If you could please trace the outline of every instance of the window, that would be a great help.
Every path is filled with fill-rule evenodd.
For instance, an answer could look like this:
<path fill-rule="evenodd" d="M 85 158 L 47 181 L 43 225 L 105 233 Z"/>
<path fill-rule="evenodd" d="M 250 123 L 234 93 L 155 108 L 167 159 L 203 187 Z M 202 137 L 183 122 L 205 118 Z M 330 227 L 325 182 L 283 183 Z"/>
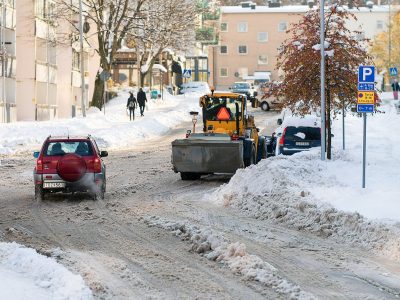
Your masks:
<path fill-rule="evenodd" d="M 247 22 L 239 22 L 237 25 L 237 31 L 240 32 L 247 32 L 248 30 L 248 26 Z"/>
<path fill-rule="evenodd" d="M 383 30 L 384 28 L 384 22 L 382 20 L 378 20 L 377 23 L 377 29 Z"/>
<path fill-rule="evenodd" d="M 360 32 L 356 34 L 356 40 L 360 41 L 363 40 L 364 40 L 365 36 L 366 35 L 362 32 Z"/>
<path fill-rule="evenodd" d="M 278 31 L 281 32 L 285 32 L 287 29 L 287 22 L 280 22 L 278 26 Z"/>
<path fill-rule="evenodd" d="M 247 54 L 247 46 L 245 45 L 239 45 L 238 48 L 238 53 L 241 54 Z"/>
<path fill-rule="evenodd" d="M 220 54 L 227 54 L 228 53 L 228 49 L 226 45 L 221 45 L 220 48 Z"/>
<path fill-rule="evenodd" d="M 228 68 L 224 67 L 221 67 L 220 70 L 220 77 L 228 77 Z"/>
<path fill-rule="evenodd" d="M 72 68 L 75 70 L 80 70 L 80 53 L 74 50 L 73 49 L 72 56 Z"/>
<path fill-rule="evenodd" d="M 268 56 L 264 54 L 260 55 L 258 57 L 258 64 L 260 65 L 264 65 L 268 64 Z"/>
<path fill-rule="evenodd" d="M 224 22 L 222 24 L 221 22 L 220 28 L 221 32 L 228 32 L 228 23 Z"/>
<path fill-rule="evenodd" d="M 52 19 L 54 16 L 55 4 L 50 0 L 36 0 L 35 3 L 35 9 L 36 17 L 43 19 Z"/>
<path fill-rule="evenodd" d="M 258 42 L 267 42 L 268 40 L 268 33 L 266 32 L 258 32 L 258 37 L 257 35 Z"/>

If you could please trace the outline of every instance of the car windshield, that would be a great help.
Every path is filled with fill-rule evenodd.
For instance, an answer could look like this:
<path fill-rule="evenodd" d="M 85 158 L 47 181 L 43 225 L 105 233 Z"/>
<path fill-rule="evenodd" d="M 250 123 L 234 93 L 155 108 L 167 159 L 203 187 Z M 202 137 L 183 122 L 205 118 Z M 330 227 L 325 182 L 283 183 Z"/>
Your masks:
<path fill-rule="evenodd" d="M 260 85 L 268 83 L 270 81 L 267 79 L 255 79 L 254 81 L 254 85 Z"/>
<path fill-rule="evenodd" d="M 233 85 L 233 89 L 250 89 L 250 84 L 246 83 L 236 83 Z"/>
<path fill-rule="evenodd" d="M 286 140 L 298 141 L 313 140 L 319 140 L 321 139 L 321 135 L 320 128 L 312 127 L 299 127 L 289 126 L 286 128 L 285 139 Z"/>
<path fill-rule="evenodd" d="M 44 153 L 45 156 L 59 156 L 67 154 L 73 153 L 77 154 L 81 156 L 89 156 L 93 155 L 93 150 L 88 141 L 55 141 L 53 142 L 49 142 L 46 147 L 46 149 Z"/>
<path fill-rule="evenodd" d="M 210 98 L 208 106 L 206 108 L 206 119 L 211 121 L 218 120 L 218 114 L 221 109 L 221 108 L 225 107 L 230 115 L 229 120 L 231 121 L 235 120 L 236 108 L 236 104 L 234 103 L 238 103 L 239 114 L 241 115 L 242 111 L 242 101 L 237 98 L 223 97 L 214 97 Z"/>

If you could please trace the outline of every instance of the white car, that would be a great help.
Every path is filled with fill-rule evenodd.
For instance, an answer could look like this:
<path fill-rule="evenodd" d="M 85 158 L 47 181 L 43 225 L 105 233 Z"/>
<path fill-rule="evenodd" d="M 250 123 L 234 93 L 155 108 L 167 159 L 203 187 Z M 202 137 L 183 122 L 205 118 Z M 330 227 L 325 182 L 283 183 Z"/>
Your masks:
<path fill-rule="evenodd" d="M 211 93 L 211 92 L 210 88 L 207 82 L 195 81 L 191 81 L 193 82 L 183 83 L 180 90 L 180 94 L 194 93 L 207 94 Z"/>

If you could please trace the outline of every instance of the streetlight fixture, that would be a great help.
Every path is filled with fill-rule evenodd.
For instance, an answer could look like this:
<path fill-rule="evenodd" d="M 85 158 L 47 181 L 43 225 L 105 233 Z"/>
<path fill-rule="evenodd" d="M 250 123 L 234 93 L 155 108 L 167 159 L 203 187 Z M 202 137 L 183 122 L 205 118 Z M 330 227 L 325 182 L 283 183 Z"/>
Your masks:
<path fill-rule="evenodd" d="M 325 49 L 324 51 L 325 45 L 325 34 L 324 11 L 324 0 L 320 0 L 320 50 L 321 54 L 320 77 L 320 85 L 321 107 L 321 160 L 324 161 L 325 159 L 325 154 L 326 148 L 325 150 L 326 136 L 325 113 Z"/>

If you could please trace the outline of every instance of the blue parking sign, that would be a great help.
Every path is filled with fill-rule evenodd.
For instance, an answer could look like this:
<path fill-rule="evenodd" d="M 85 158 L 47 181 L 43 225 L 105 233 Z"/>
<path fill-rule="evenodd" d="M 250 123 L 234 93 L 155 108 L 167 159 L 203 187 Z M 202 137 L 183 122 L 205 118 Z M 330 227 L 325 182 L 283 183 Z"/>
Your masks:
<path fill-rule="evenodd" d="M 358 82 L 361 83 L 374 83 L 375 79 L 375 67 L 373 66 L 359 66 L 358 75 Z"/>

